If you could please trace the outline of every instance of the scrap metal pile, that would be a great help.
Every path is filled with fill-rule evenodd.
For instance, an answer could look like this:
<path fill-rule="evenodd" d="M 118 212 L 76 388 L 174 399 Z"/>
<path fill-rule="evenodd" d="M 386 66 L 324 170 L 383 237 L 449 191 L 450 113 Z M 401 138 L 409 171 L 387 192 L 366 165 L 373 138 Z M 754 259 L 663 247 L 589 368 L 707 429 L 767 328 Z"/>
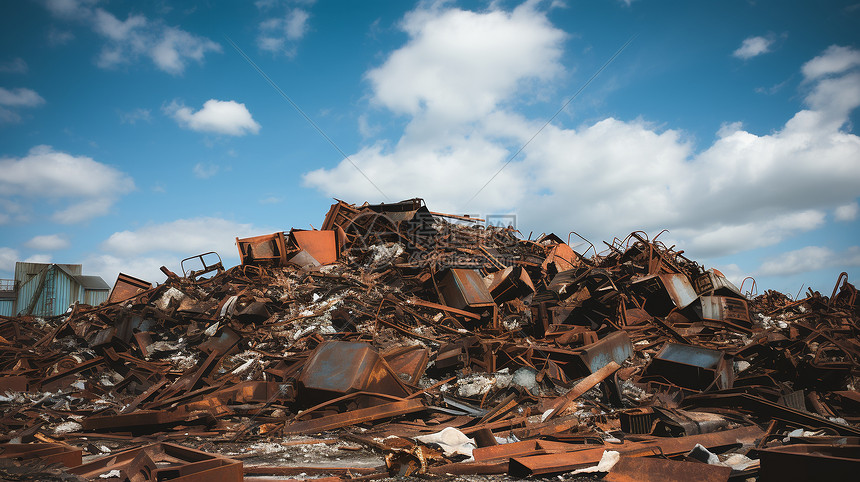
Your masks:
<path fill-rule="evenodd" d="M 0 480 L 269 480 L 273 477 L 321 476 L 364 479 L 412 475 L 508 474 L 517 477 L 592 472 L 608 480 L 704 480 L 848 477 L 860 464 L 860 401 L 858 385 L 860 298 L 843 275 L 829 298 L 812 291 L 798 301 L 771 290 L 750 300 L 716 269 L 707 270 L 675 249 L 638 232 L 606 244 L 607 249 L 588 258 L 553 233 L 526 240 L 511 227 L 485 227 L 470 218 L 430 212 L 419 199 L 384 205 L 333 204 L 320 230 L 296 230 L 236 240 L 242 265 L 227 269 L 198 255 L 203 268 L 180 276 L 163 267 L 167 280 L 158 286 L 121 274 L 108 302 L 98 306 L 75 305 L 66 315 L 49 319 L 0 317 L 0 439 Z M 273 449 L 312 447 L 329 455 L 311 464 L 296 451 L 264 458 Z"/>

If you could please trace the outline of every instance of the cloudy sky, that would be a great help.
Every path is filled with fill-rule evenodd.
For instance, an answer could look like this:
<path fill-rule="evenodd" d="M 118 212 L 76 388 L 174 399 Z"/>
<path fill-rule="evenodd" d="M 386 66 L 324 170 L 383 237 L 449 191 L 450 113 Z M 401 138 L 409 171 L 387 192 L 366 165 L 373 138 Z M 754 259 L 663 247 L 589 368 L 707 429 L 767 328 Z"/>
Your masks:
<path fill-rule="evenodd" d="M 856 133 L 860 98 L 860 4 L 855 1 L 741 1 L 707 2 L 636 0 L 345 2 L 303 0 L 242 2 L 130 2 L 85 0 L 3 1 L 0 25 L 0 277 L 10 277 L 16 260 L 83 264 L 85 274 L 100 274 L 111 285 L 119 271 L 161 283 L 161 264 L 178 271 L 181 258 L 215 249 L 230 267 L 238 262 L 233 238 L 320 225 L 333 196 L 351 202 L 391 202 L 423 196 L 431 210 L 478 215 L 513 214 L 523 235 L 580 233 L 601 251 L 607 242 L 639 229 L 677 248 L 706 266 L 720 269 L 737 281 L 753 275 L 760 291 L 769 288 L 793 294 L 810 286 L 828 295 L 839 272 L 860 273 L 860 138 Z"/>

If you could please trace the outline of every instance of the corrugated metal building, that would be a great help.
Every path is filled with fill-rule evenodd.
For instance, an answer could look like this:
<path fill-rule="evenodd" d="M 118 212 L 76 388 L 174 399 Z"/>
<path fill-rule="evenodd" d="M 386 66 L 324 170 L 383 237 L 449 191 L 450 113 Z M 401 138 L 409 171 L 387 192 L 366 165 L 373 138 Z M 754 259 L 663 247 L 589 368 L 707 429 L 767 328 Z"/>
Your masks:
<path fill-rule="evenodd" d="M 0 280 L 0 316 L 13 316 L 14 314 L 16 294 L 15 289 L 15 280 L 4 280 Z"/>
<path fill-rule="evenodd" d="M 0 314 L 11 316 L 17 314 L 29 314 L 42 317 L 53 316 L 64 313 L 70 306 L 77 302 L 92 305 L 98 305 L 107 299 L 110 288 L 100 276 L 82 276 L 82 266 L 78 264 L 53 264 L 17 262 L 15 269 L 15 279 L 0 283 Z"/>

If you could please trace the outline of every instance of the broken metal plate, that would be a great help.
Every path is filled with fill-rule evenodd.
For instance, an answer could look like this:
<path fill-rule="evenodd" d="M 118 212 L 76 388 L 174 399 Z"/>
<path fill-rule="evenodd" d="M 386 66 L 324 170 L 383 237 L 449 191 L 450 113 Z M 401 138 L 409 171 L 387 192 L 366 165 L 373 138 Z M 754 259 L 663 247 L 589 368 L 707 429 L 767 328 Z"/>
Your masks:
<path fill-rule="evenodd" d="M 633 355 L 633 347 L 628 334 L 624 331 L 615 332 L 592 344 L 583 347 L 576 350 L 586 367 L 593 373 L 605 366 L 611 361 L 621 364 Z"/>
<path fill-rule="evenodd" d="M 734 374 L 732 366 L 727 361 L 722 351 L 688 345 L 669 343 L 664 346 L 662 350 L 656 354 L 644 372 L 647 377 L 660 376 L 673 383 L 683 387 L 698 390 L 703 390 L 715 384 L 719 388 L 724 389 L 731 388 L 734 380 Z"/>
<path fill-rule="evenodd" d="M 107 302 L 114 303 L 126 300 L 143 292 L 152 288 L 152 284 L 148 282 L 120 272 Z"/>
<path fill-rule="evenodd" d="M 450 268 L 442 273 L 438 283 L 439 289 L 446 305 L 459 309 L 488 307 L 495 306 L 495 302 L 478 271 L 469 269 Z"/>
<path fill-rule="evenodd" d="M 313 230 L 291 230 L 290 235 L 291 241 L 300 249 L 305 251 L 314 259 L 323 265 L 330 264 L 336 262 L 339 256 L 338 246 L 336 240 L 336 232 L 333 230 L 317 231 Z"/>
<path fill-rule="evenodd" d="M 382 393 L 397 396 L 405 396 L 409 394 L 388 365 L 369 344 L 358 342 L 330 341 L 321 344 L 311 353 L 298 380 L 302 398 L 309 402 L 329 400 L 347 394 L 357 392 L 367 392 Z"/>

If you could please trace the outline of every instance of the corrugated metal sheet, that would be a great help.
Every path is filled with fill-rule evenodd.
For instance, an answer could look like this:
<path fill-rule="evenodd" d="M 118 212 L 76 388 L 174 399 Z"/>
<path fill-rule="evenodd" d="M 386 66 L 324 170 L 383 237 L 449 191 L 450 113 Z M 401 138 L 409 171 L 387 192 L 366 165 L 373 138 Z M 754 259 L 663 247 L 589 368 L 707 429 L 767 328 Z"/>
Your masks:
<path fill-rule="evenodd" d="M 64 313 L 73 300 L 73 296 L 77 299 L 79 287 L 78 283 L 71 278 L 66 270 L 61 269 L 54 265 L 31 263 L 16 263 L 16 277 L 21 283 L 18 295 L 17 311 L 21 313 L 25 312 L 32 302 L 34 295 L 38 297 L 31 314 L 35 316 L 45 317 L 58 315 Z"/>
<path fill-rule="evenodd" d="M 48 266 L 43 264 L 29 263 L 16 263 L 15 277 L 19 282 L 18 300 L 17 307 L 18 312 L 24 312 L 29 305 L 38 288 L 42 278 L 46 271 Z"/>
<path fill-rule="evenodd" d="M 85 290 L 85 298 L 83 302 L 90 305 L 95 306 L 100 304 L 104 302 L 108 299 L 109 290 Z"/>
<path fill-rule="evenodd" d="M 15 316 L 14 310 L 14 306 L 15 304 L 14 300 L 0 300 L 0 316 Z"/>
<path fill-rule="evenodd" d="M 79 284 L 64 271 L 55 268 L 55 282 L 53 294 L 53 300 L 49 303 L 46 298 L 42 311 L 44 316 L 54 316 L 64 313 L 73 301 L 73 296 L 77 297 L 80 288 Z M 43 297 L 48 294 L 47 287 L 43 293 Z"/>

